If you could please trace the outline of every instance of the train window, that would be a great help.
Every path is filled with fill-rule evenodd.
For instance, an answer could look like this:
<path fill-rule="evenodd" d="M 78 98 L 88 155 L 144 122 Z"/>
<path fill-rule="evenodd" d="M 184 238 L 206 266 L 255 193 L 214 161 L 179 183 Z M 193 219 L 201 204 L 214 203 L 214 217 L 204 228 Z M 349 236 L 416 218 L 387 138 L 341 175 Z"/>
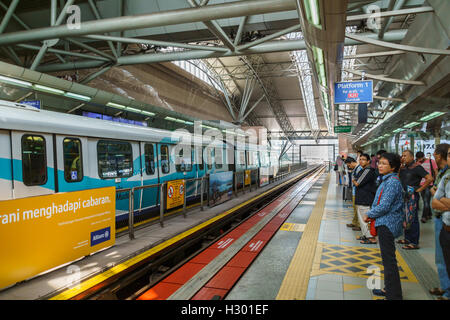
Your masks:
<path fill-rule="evenodd" d="M 145 158 L 145 162 L 146 174 L 149 175 L 153 175 L 155 172 L 155 162 L 154 149 L 154 145 L 152 144 L 145 144 L 144 148 Z"/>
<path fill-rule="evenodd" d="M 212 170 L 213 158 L 213 151 L 214 149 L 209 147 L 207 149 L 206 147 L 207 153 L 207 157 L 206 162 L 208 170 Z"/>
<path fill-rule="evenodd" d="M 170 172 L 169 152 L 169 149 L 167 145 L 161 145 L 161 167 L 162 173 L 166 174 Z"/>
<path fill-rule="evenodd" d="M 197 158 L 198 164 L 198 170 L 203 170 L 204 168 L 204 163 L 202 153 L 202 147 L 198 147 L 200 148 L 197 148 L 197 156 L 198 160 Z"/>
<path fill-rule="evenodd" d="M 179 172 L 188 172 L 192 171 L 192 164 L 193 160 L 192 155 L 192 147 L 186 146 L 184 148 L 180 148 L 178 155 L 176 159 L 176 171 Z M 185 148 L 188 154 L 185 157 L 183 151 Z M 190 152 L 190 157 L 189 155 Z"/>
<path fill-rule="evenodd" d="M 239 164 L 240 166 L 244 166 L 245 168 L 245 151 L 239 151 Z"/>
<path fill-rule="evenodd" d="M 222 169 L 223 165 L 223 149 L 221 148 L 215 148 L 215 165 L 217 169 Z"/>
<path fill-rule="evenodd" d="M 110 141 L 100 140 L 97 145 L 98 163 L 98 170 L 100 178 L 105 179 L 129 177 L 133 176 L 133 169 L 132 148 L 130 143 L 118 141 Z"/>
<path fill-rule="evenodd" d="M 70 183 L 75 182 L 79 182 L 83 180 L 83 167 L 81 151 L 81 143 L 80 139 L 70 138 L 65 138 L 63 141 L 63 151 L 64 171 L 64 175 L 65 181 Z"/>
<path fill-rule="evenodd" d="M 22 161 L 23 179 L 23 183 L 28 186 L 44 185 L 47 181 L 47 171 L 46 148 L 46 143 L 45 138 L 41 136 L 31 135 L 23 135 L 21 140 L 22 150 Z"/>

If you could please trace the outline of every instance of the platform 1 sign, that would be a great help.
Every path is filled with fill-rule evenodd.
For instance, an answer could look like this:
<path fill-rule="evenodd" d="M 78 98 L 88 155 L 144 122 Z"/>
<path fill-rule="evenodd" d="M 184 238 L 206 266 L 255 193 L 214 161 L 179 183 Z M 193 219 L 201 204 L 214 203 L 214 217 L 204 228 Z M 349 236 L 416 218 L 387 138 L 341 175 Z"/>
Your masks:
<path fill-rule="evenodd" d="M 348 104 L 365 103 L 369 103 L 373 102 L 373 83 L 372 79 L 367 81 L 340 82 L 335 83 L 335 88 L 334 104 Z"/>
<path fill-rule="evenodd" d="M 63 193 L 12 200 L 0 201 L 0 289 L 30 278 L 50 269 L 54 268 L 115 244 L 115 187 L 104 188 L 73 192 Z"/>
<path fill-rule="evenodd" d="M 171 209 L 180 206 L 184 204 L 185 189 L 185 185 L 184 180 L 174 180 L 172 181 L 168 181 L 167 184 L 167 194 L 166 209 Z"/>

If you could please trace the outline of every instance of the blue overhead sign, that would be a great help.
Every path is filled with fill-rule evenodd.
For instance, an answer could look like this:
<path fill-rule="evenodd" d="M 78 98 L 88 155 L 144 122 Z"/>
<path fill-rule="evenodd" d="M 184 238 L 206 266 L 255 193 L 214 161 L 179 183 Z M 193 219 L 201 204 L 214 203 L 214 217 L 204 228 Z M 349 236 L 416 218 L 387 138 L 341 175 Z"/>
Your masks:
<path fill-rule="evenodd" d="M 24 100 L 26 101 L 22 101 L 19 103 L 23 104 L 39 109 L 41 109 L 41 101 L 39 100 Z"/>
<path fill-rule="evenodd" d="M 341 82 L 335 83 L 335 104 L 341 104 L 364 103 L 369 103 L 373 102 L 373 83 L 372 79 L 367 81 Z"/>

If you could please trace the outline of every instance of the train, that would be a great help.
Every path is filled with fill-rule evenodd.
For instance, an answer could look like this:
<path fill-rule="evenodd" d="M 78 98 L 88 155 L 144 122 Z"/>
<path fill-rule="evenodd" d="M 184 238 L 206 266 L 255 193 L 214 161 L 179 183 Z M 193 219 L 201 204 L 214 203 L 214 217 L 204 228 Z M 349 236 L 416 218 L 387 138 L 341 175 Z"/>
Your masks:
<path fill-rule="evenodd" d="M 216 173 L 229 171 L 240 172 L 263 169 L 271 176 L 275 176 L 278 166 L 278 154 L 276 150 L 250 143 L 238 144 L 236 134 L 233 141 L 216 139 L 204 135 L 200 136 L 190 133 L 186 130 L 180 132 L 140 126 L 39 109 L 18 103 L 0 101 L 0 200 L 5 200 L 114 186 L 116 190 L 163 183 L 170 180 L 199 178 Z M 134 208 L 147 217 L 159 207 L 159 188 L 148 188 L 134 194 Z M 127 193 L 116 193 L 116 224 L 128 220 L 129 201 Z M 200 181 L 192 181 L 186 184 L 186 199 L 188 203 L 195 201 L 199 198 Z"/>

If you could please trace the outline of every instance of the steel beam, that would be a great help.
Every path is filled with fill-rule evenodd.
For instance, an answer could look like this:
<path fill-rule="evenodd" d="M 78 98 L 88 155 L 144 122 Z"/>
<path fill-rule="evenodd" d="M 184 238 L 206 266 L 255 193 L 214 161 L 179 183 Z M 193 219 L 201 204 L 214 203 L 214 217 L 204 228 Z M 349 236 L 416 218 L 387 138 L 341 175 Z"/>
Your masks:
<path fill-rule="evenodd" d="M 245 25 L 248 18 L 247 16 L 243 17 L 242 16 L 241 22 L 240 22 L 236 36 L 234 40 L 234 45 L 237 46 L 238 46 L 241 41 L 244 28 Z"/>
<path fill-rule="evenodd" d="M 10 5 L 5 15 L 2 20 L 1 24 L 0 25 L 0 34 L 3 33 L 7 26 L 10 20 L 13 15 L 16 8 L 20 0 L 13 0 Z"/>
<path fill-rule="evenodd" d="M 427 7 L 423 7 L 407 9 L 388 11 L 377 13 L 376 16 L 381 18 L 384 17 L 389 17 L 389 19 L 393 19 L 393 17 L 411 14 L 416 14 L 423 13 L 434 12 L 433 8 L 429 6 L 425 6 Z M 374 13 L 369 13 L 367 14 L 355 15 L 351 16 L 347 16 L 347 22 L 355 21 L 364 20 L 374 17 Z M 386 24 L 388 28 L 390 23 Z"/>
<path fill-rule="evenodd" d="M 294 10 L 296 7 L 294 0 L 261 0 L 257 1 L 242 1 L 184 9 L 132 16 L 120 17 L 95 21 L 89 21 L 82 23 L 80 29 L 70 29 L 65 26 L 57 26 L 10 33 L 0 36 L 0 45 L 14 44 L 49 39 L 71 37 L 92 34 L 99 34 L 107 32 L 131 30 L 146 28 L 166 26 L 176 24 L 198 22 L 260 14 Z"/>
<path fill-rule="evenodd" d="M 346 37 L 357 41 L 373 45 L 384 47 L 386 48 L 400 50 L 410 52 L 420 53 L 424 54 L 443 55 L 450 55 L 450 50 L 440 49 L 428 48 L 412 46 L 392 43 L 385 41 L 378 40 L 353 34 L 346 34 Z"/>
<path fill-rule="evenodd" d="M 78 57 L 93 60 L 97 60 L 106 62 L 111 60 L 110 59 L 97 56 L 90 55 L 76 52 L 61 50 L 52 48 L 48 48 L 47 51 L 51 53 L 60 54 L 70 56 Z M 23 44 L 18 44 L 20 45 L 15 45 L 18 47 L 31 50 L 36 50 L 40 51 L 41 47 L 33 45 Z"/>
<path fill-rule="evenodd" d="M 125 43 L 136 44 L 146 44 L 164 47 L 173 47 L 189 49 L 197 50 L 201 50 L 223 52 L 228 52 L 229 50 L 225 48 L 221 47 L 208 46 L 192 45 L 183 43 L 179 43 L 163 41 L 150 40 L 146 39 L 134 38 L 119 37 L 98 35 L 88 35 L 83 37 L 85 38 L 97 40 L 112 41 Z"/>
<path fill-rule="evenodd" d="M 390 51 L 376 52 L 370 53 L 358 54 L 346 56 L 344 56 L 344 60 L 347 59 L 356 59 L 367 58 L 385 56 L 398 55 L 406 53 L 406 51 L 400 50 L 393 50 L 395 51 Z"/>
<path fill-rule="evenodd" d="M 102 19 L 100 14 L 93 0 L 88 0 L 91 10 L 94 14 L 97 20 L 101 20 Z M 107 41 L 108 45 L 116 59 L 118 58 L 118 55 L 112 41 Z M 105 36 L 107 35 L 106 33 Z"/>
<path fill-rule="evenodd" d="M 237 47 L 236 49 L 237 51 L 241 51 L 257 45 L 277 38 L 300 29 L 302 25 L 298 24 L 285 29 L 265 37 Z"/>
<path fill-rule="evenodd" d="M 192 50 L 166 53 L 146 54 L 142 55 L 126 56 L 120 57 L 116 62 L 122 65 L 150 63 L 155 63 L 182 60 L 203 59 L 236 56 L 288 51 L 303 50 L 307 48 L 304 40 L 282 40 L 264 43 L 248 49 L 240 53 L 227 51 L 226 53 L 202 50 Z M 101 67 L 102 63 L 91 61 L 79 61 L 65 64 L 54 64 L 40 67 L 37 71 L 44 72 L 50 72 L 77 69 L 84 69 Z M 403 39 L 406 34 L 407 30 L 397 30 L 386 33 L 385 37 L 392 41 L 399 41 Z M 345 39 L 345 45 L 354 45 L 362 42 L 351 39 Z M 368 37 L 375 37 L 378 35 L 369 33 L 363 36 L 364 39 Z"/>

